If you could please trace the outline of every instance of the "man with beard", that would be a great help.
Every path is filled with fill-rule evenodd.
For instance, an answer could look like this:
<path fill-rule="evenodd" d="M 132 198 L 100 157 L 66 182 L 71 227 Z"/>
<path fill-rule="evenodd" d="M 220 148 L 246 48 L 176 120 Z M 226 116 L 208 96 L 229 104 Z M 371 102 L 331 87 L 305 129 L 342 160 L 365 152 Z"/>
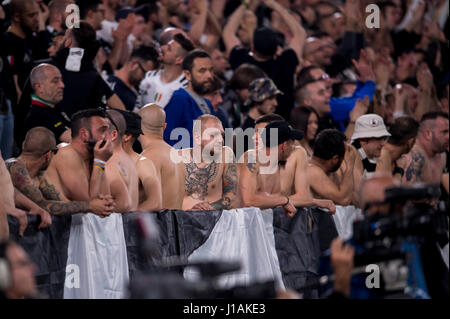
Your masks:
<path fill-rule="evenodd" d="M 244 153 L 243 160 L 240 160 L 238 165 L 239 171 L 239 179 L 238 186 L 241 204 L 245 207 L 258 207 L 262 209 L 266 209 L 281 206 L 289 217 L 293 217 L 296 212 L 296 209 L 288 196 L 282 195 L 280 169 L 284 167 L 289 157 L 294 150 L 295 140 L 300 140 L 303 136 L 302 132 L 291 128 L 287 122 L 283 121 L 274 121 L 266 125 L 261 134 L 261 139 L 262 145 L 258 146 L 258 150 L 250 150 Z"/>
<path fill-rule="evenodd" d="M 166 115 L 167 126 L 164 132 L 164 140 L 169 144 L 177 148 L 187 148 L 192 147 L 193 143 L 192 133 L 194 120 L 204 114 L 209 114 L 216 115 L 209 100 L 205 99 L 203 95 L 209 92 L 211 88 L 214 74 L 212 62 L 209 54 L 202 50 L 197 49 L 190 52 L 183 61 L 183 67 L 184 73 L 188 81 L 188 85 L 187 89 L 181 88 L 174 92 L 170 100 L 165 109 Z M 186 137 L 186 133 L 189 133 L 189 141 Z"/>
<path fill-rule="evenodd" d="M 183 71 L 182 64 L 184 59 L 188 53 L 194 49 L 192 42 L 181 33 L 177 33 L 165 44 L 161 43 L 161 56 L 162 68 L 158 70 L 152 71 L 147 73 L 141 83 L 139 89 L 139 95 L 136 106 L 139 109 L 148 104 L 155 103 L 164 108 L 171 99 L 173 92 L 181 88 L 187 88 L 188 82 Z M 170 35 L 169 31 L 166 31 L 167 37 Z M 177 28 L 172 31 L 176 32 Z"/>
<path fill-rule="evenodd" d="M 89 211 L 95 214 L 111 211 L 113 207 L 107 199 L 95 199 L 88 201 L 78 201 L 64 202 L 60 200 L 58 192 L 42 178 L 45 171 L 48 167 L 55 153 L 57 152 L 55 136 L 51 131 L 44 127 L 35 127 L 28 131 L 24 141 L 21 155 L 17 158 L 8 159 L 5 163 L 9 171 L 14 187 L 42 208 L 48 211 L 53 215 L 62 215 L 80 213 Z"/>
<path fill-rule="evenodd" d="M 115 75 L 110 75 L 107 80 L 108 83 L 112 91 L 117 94 L 124 104 L 127 110 L 131 111 L 134 109 L 138 95 L 136 91 L 141 81 L 144 77 L 146 73 L 158 67 L 159 61 L 158 63 L 159 54 L 155 47 L 142 45 L 134 50 L 131 55 L 129 61 L 118 70 L 116 71 Z"/>
<path fill-rule="evenodd" d="M 25 119 L 25 127 L 26 131 L 34 127 L 41 126 L 45 127 L 52 131 L 59 142 L 64 142 L 69 143 L 71 138 L 70 135 L 70 119 L 55 109 L 55 104 L 59 103 L 63 98 L 64 85 L 61 74 L 57 67 L 49 64 L 40 64 L 31 70 L 30 79 L 31 84 L 34 93 L 31 97 L 31 107 L 29 112 Z"/>
<path fill-rule="evenodd" d="M 22 89 L 32 66 L 33 61 L 48 58 L 47 48 L 51 40 L 45 29 L 45 24 L 48 14 L 44 10 L 45 5 L 42 2 L 41 7 L 36 0 L 12 0 L 10 4 L 11 20 L 11 25 L 5 35 L 2 45 L 5 49 L 5 55 L 11 68 L 17 95 L 17 99 L 14 103 L 18 102 L 22 93 Z"/>
<path fill-rule="evenodd" d="M 111 199 L 109 185 L 104 172 L 106 161 L 111 157 L 113 150 L 113 146 L 108 133 L 109 126 L 109 122 L 104 111 L 97 109 L 90 109 L 80 111 L 74 114 L 71 120 L 72 141 L 68 146 L 61 148 L 53 158 L 43 177 L 45 183 L 53 185 L 54 191 L 59 192 L 59 199 L 63 201 L 88 201 L 96 197 Z M 102 216 L 107 216 L 111 212 L 103 212 Z"/>
<path fill-rule="evenodd" d="M 185 196 L 183 202 L 183 210 L 219 210 L 236 208 L 235 201 L 237 190 L 237 171 L 233 151 L 228 147 L 224 145 L 223 135 L 224 131 L 220 119 L 212 115 L 206 114 L 199 117 L 194 126 L 194 149 L 189 148 L 180 151 L 186 168 L 185 189 Z"/>
<path fill-rule="evenodd" d="M 350 146 L 346 146 L 345 141 L 345 135 L 334 129 L 326 129 L 318 134 L 315 144 L 313 156 L 309 162 L 308 175 L 312 192 L 314 197 L 332 200 L 337 205 L 347 206 L 352 202 L 354 186 L 353 173 L 353 168 L 355 160 L 356 152 L 352 151 Z"/>
<path fill-rule="evenodd" d="M 441 181 L 441 176 L 446 165 L 446 155 L 445 153 L 449 146 L 449 119 L 447 113 L 439 112 L 431 112 L 423 115 L 420 123 L 416 142 L 410 153 L 406 155 L 406 169 L 403 181 L 408 184 L 412 184 L 418 182 L 439 184 Z"/>

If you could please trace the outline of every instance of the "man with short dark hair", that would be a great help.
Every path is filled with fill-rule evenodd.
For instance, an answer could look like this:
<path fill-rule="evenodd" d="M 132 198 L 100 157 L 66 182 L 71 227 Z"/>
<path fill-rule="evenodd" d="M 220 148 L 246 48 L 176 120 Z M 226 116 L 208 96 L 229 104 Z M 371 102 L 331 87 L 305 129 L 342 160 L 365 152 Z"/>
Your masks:
<path fill-rule="evenodd" d="M 61 200 L 66 201 L 87 201 L 97 197 L 104 198 L 110 197 L 110 191 L 108 182 L 104 172 L 106 161 L 112 156 L 113 150 L 113 146 L 108 132 L 110 123 L 103 110 L 95 109 L 90 109 L 76 112 L 72 117 L 71 121 L 72 141 L 68 146 L 61 148 L 53 158 L 43 177 L 46 182 L 54 186 L 55 190 L 59 192 Z M 109 212 L 104 212 L 104 216 L 109 215 Z"/>
<path fill-rule="evenodd" d="M 63 99 L 64 85 L 61 74 L 57 67 L 49 64 L 41 64 L 32 69 L 30 76 L 30 81 L 34 92 L 31 97 L 31 108 L 25 120 L 25 131 L 38 126 L 42 126 L 51 130 L 57 139 L 58 143 L 61 142 L 69 143 L 71 138 L 70 128 L 70 120 L 65 113 L 58 112 L 54 106 Z"/>
<path fill-rule="evenodd" d="M 390 131 L 391 136 L 389 137 L 387 142 L 382 149 L 381 154 L 377 162 L 376 171 L 383 171 L 400 180 L 401 180 L 404 175 L 404 170 L 406 166 L 404 155 L 410 152 L 415 143 L 419 127 L 419 123 L 414 118 L 407 116 L 403 116 L 396 119 L 391 126 Z"/>
<path fill-rule="evenodd" d="M 139 92 L 139 97 L 137 101 L 136 108 L 139 109 L 148 104 L 155 103 L 164 108 L 170 100 L 173 94 L 173 92 L 181 88 L 186 88 L 188 84 L 188 81 L 185 76 L 182 65 L 184 59 L 188 53 L 194 49 L 192 42 L 181 33 L 176 33 L 168 43 L 162 45 L 161 50 L 161 56 L 162 68 L 158 70 L 148 72 L 145 76 L 140 85 Z"/>
<path fill-rule="evenodd" d="M 125 133 L 122 140 L 122 146 L 125 152 L 132 158 L 135 163 L 137 162 L 140 156 L 137 152 L 133 147 L 135 143 L 138 143 L 138 147 L 139 145 L 138 137 L 143 134 L 141 127 L 141 121 L 142 119 L 140 115 L 134 112 L 130 111 L 118 110 L 123 116 L 125 120 L 126 124 L 126 128 Z"/>
<path fill-rule="evenodd" d="M 164 132 L 164 140 L 169 144 L 177 148 L 188 148 L 193 146 L 193 139 L 192 135 L 193 129 L 193 121 L 203 114 L 209 114 L 216 115 L 209 100 L 205 99 L 203 95 L 207 93 L 211 88 L 214 74 L 211 59 L 209 54 L 202 50 L 197 49 L 190 52 L 183 60 L 183 67 L 185 75 L 188 81 L 188 85 L 187 89 L 181 88 L 174 92 L 170 100 L 165 109 L 167 126 Z M 178 133 L 174 132 L 175 136 L 171 136 L 172 131 L 180 128 L 185 129 L 190 134 L 189 139 L 180 139 Z"/>
<path fill-rule="evenodd" d="M 132 53 L 128 62 L 116 71 L 115 75 L 110 75 L 107 80 L 107 81 L 113 92 L 117 94 L 124 104 L 127 110 L 131 111 L 134 109 L 138 95 L 137 90 L 146 73 L 151 71 L 157 68 L 159 64 L 158 57 L 159 59 L 159 54 L 155 47 L 151 46 L 144 46 L 144 45 L 135 49 Z"/>
<path fill-rule="evenodd" d="M 353 168 L 355 160 L 355 153 L 345 143 L 345 135 L 334 129 L 326 129 L 318 134 L 316 138 L 313 156 L 309 162 L 308 173 L 311 189 L 315 198 L 320 198 L 332 200 L 337 205 L 347 206 L 351 203 L 353 194 Z M 336 173 L 340 170 L 341 181 Z"/>

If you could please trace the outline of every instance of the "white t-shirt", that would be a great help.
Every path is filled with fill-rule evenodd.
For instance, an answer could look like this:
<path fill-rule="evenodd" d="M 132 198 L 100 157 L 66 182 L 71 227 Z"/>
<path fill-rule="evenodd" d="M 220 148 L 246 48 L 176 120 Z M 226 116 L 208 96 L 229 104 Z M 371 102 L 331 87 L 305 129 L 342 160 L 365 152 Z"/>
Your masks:
<path fill-rule="evenodd" d="M 162 69 L 155 71 L 149 71 L 141 82 L 139 89 L 139 95 L 137 100 L 135 109 L 139 109 L 147 104 L 151 103 L 155 103 L 164 108 L 169 102 L 174 91 L 178 90 L 180 88 L 187 88 L 188 82 L 183 72 L 179 77 L 173 81 L 169 83 L 165 83 L 161 81 Z"/>

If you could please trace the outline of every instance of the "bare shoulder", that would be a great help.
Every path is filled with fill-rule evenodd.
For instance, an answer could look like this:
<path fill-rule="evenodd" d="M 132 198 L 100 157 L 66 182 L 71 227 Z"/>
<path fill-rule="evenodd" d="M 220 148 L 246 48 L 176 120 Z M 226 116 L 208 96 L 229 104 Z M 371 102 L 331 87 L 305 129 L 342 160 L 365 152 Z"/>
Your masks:
<path fill-rule="evenodd" d="M 307 153 L 305 149 L 301 146 L 296 146 L 293 152 L 292 153 L 293 158 L 297 159 L 295 160 L 297 161 L 301 161 L 299 162 L 303 163 L 307 162 Z"/>

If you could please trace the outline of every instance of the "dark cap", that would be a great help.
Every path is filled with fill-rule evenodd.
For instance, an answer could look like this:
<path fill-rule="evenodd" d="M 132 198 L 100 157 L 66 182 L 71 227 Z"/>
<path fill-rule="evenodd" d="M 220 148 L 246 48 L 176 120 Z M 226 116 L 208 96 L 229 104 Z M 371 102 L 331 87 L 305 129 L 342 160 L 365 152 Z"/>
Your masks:
<path fill-rule="evenodd" d="M 249 86 L 248 91 L 248 98 L 244 104 L 247 105 L 252 102 L 262 102 L 267 99 L 271 97 L 279 94 L 283 94 L 276 86 L 272 80 L 268 78 L 259 78 L 252 81 Z"/>
<path fill-rule="evenodd" d="M 302 131 L 293 129 L 288 123 L 287 121 L 283 121 L 274 121 L 268 124 L 264 129 L 262 133 L 262 138 L 263 142 L 266 147 L 279 145 L 289 140 L 301 140 L 304 135 Z M 273 134 L 277 131 L 277 135 Z M 271 130 L 275 128 L 277 130 Z"/>
<path fill-rule="evenodd" d="M 118 109 L 114 109 L 120 112 L 124 117 L 126 122 L 126 129 L 125 133 L 136 134 L 134 135 L 139 135 L 143 134 L 141 127 L 141 116 L 131 111 L 126 111 Z"/>
<path fill-rule="evenodd" d="M 253 46 L 255 51 L 260 54 L 267 57 L 275 55 L 279 41 L 278 37 L 275 31 L 269 28 L 265 27 L 260 27 L 254 31 L 253 40 Z"/>

